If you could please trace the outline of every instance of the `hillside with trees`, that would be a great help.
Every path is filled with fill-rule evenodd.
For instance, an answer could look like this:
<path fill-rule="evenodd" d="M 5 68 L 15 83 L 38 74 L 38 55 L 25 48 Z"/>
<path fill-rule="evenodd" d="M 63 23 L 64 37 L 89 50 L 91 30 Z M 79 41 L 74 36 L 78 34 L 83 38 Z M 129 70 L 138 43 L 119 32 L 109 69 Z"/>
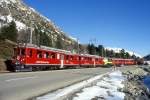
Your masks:
<path fill-rule="evenodd" d="M 117 52 L 113 50 L 109 50 L 102 45 L 95 46 L 94 44 L 88 44 L 87 49 L 89 54 L 94 55 L 98 55 L 102 57 L 118 58 L 130 59 L 133 58 L 131 59 L 135 59 L 138 58 L 134 55 L 135 54 L 131 55 L 126 51 L 123 49 L 119 51 L 121 52 Z"/>
<path fill-rule="evenodd" d="M 150 61 L 150 54 L 146 56 L 145 55 L 144 60 Z"/>

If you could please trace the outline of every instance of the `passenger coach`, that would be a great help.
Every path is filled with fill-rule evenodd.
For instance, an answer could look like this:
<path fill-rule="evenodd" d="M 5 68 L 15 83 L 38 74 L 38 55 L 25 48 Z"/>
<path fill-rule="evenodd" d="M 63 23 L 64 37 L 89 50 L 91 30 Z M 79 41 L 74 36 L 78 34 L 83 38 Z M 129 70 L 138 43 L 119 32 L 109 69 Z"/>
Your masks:
<path fill-rule="evenodd" d="M 69 68 L 86 67 L 94 67 L 99 66 L 104 64 L 103 59 L 103 58 L 98 56 L 86 54 L 74 54 L 69 51 L 58 49 L 47 47 L 43 46 L 39 47 L 35 45 L 31 44 L 29 44 L 22 46 L 22 45 L 15 48 L 14 49 L 14 55 L 12 61 L 13 66 L 15 71 L 29 71 L 46 70 L 54 69 Z"/>

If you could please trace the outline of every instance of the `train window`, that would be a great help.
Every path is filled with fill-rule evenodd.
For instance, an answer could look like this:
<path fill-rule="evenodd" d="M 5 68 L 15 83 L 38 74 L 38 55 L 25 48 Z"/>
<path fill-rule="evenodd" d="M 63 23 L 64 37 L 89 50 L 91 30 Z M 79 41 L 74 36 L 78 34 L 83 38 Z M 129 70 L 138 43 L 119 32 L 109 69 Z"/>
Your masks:
<path fill-rule="evenodd" d="M 55 59 L 56 58 L 56 54 L 55 53 L 51 53 L 51 58 Z"/>
<path fill-rule="evenodd" d="M 96 58 L 95 61 L 98 61 L 98 58 Z"/>
<path fill-rule="evenodd" d="M 66 55 L 66 60 L 69 60 L 69 55 Z"/>
<path fill-rule="evenodd" d="M 42 58 L 42 51 L 37 51 L 37 58 Z"/>
<path fill-rule="evenodd" d="M 87 56 L 86 60 L 88 61 L 89 59 Z"/>
<path fill-rule="evenodd" d="M 48 52 L 44 52 L 44 58 L 49 58 L 49 53 Z"/>
<path fill-rule="evenodd" d="M 30 50 L 29 53 L 29 57 L 32 57 L 32 50 Z"/>
<path fill-rule="evenodd" d="M 49 58 L 49 54 L 50 53 L 46 52 L 46 58 Z"/>
<path fill-rule="evenodd" d="M 88 62 L 89 61 L 89 57 L 87 57 Z"/>
<path fill-rule="evenodd" d="M 18 55 L 18 51 L 15 47 L 13 53 L 14 53 L 13 56 L 14 56 Z"/>
<path fill-rule="evenodd" d="M 88 60 L 91 61 L 93 59 L 89 57 Z"/>
<path fill-rule="evenodd" d="M 16 55 L 20 55 L 20 49 L 16 48 L 14 49 L 16 54 Z"/>
<path fill-rule="evenodd" d="M 84 60 L 87 60 L 87 57 L 85 57 Z"/>
<path fill-rule="evenodd" d="M 73 60 L 73 56 L 70 56 L 70 60 Z"/>
<path fill-rule="evenodd" d="M 92 58 L 89 58 L 90 61 L 92 61 Z"/>
<path fill-rule="evenodd" d="M 25 55 L 25 49 L 21 49 L 21 55 Z"/>
<path fill-rule="evenodd" d="M 81 57 L 79 55 L 79 60 L 81 60 Z"/>

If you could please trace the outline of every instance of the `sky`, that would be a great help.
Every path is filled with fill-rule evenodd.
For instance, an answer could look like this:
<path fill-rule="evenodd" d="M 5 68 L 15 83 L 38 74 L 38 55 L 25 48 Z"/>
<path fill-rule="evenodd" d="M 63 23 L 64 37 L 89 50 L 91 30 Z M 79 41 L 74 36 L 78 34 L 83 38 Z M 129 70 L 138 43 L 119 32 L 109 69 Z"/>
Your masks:
<path fill-rule="evenodd" d="M 101 44 L 105 46 L 103 47 L 122 48 L 141 54 L 143 56 L 150 54 L 150 48 L 149 44 L 150 36 L 150 0 L 24 0 L 25 3 L 36 10 L 37 11 L 51 20 L 57 26 L 63 31 L 69 35 L 78 38 L 80 42 L 84 44 L 89 44 L 87 43 L 92 42 L 96 44 L 96 45 Z"/>

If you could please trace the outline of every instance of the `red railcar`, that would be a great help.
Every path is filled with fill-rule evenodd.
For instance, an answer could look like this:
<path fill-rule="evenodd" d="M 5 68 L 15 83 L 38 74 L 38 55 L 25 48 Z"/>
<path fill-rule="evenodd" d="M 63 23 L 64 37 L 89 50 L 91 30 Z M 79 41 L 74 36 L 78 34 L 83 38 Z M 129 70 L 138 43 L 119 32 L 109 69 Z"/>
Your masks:
<path fill-rule="evenodd" d="M 116 66 L 125 65 L 134 65 L 135 64 L 135 60 L 133 59 L 128 59 L 116 58 L 112 58 L 112 61 L 113 65 L 118 65 Z"/>
<path fill-rule="evenodd" d="M 25 46 L 18 46 L 18 47 L 14 49 L 14 56 L 12 61 L 15 71 L 28 71 L 45 70 L 54 69 L 65 68 L 74 67 L 72 68 L 81 67 L 88 67 L 86 66 L 95 67 L 103 64 L 103 58 L 97 56 L 84 54 L 80 55 L 78 54 L 74 54 L 69 51 L 58 49 L 41 46 L 42 47 L 38 47 L 35 45 L 27 45 Z"/>
<path fill-rule="evenodd" d="M 24 46 L 22 46 L 22 45 L 15 48 L 14 49 L 14 56 L 12 60 L 12 65 L 14 66 L 14 70 L 17 71 L 29 71 L 46 70 L 55 69 L 66 68 L 87 67 L 96 67 L 102 65 L 104 65 L 104 58 L 100 57 L 100 56 L 85 54 L 76 54 L 72 53 L 69 51 L 59 49 L 51 48 L 43 46 L 39 47 L 35 45 L 28 44 Z M 135 61 L 132 59 L 124 59 L 110 58 L 112 62 L 112 64 L 117 65 L 131 65 L 135 64 Z"/>
<path fill-rule="evenodd" d="M 104 63 L 103 58 L 99 56 L 86 54 L 81 54 L 79 57 L 80 64 L 79 62 L 80 66 L 87 67 L 92 67 L 90 66 L 95 67 L 105 64 Z"/>

